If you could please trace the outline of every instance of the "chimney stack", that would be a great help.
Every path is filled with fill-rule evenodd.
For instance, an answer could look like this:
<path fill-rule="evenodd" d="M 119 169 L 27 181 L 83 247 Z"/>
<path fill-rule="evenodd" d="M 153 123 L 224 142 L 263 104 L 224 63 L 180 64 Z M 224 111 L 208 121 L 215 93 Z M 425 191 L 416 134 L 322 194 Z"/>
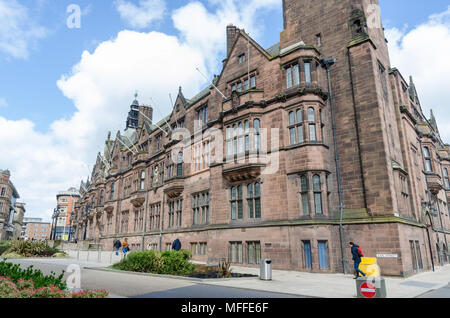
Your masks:
<path fill-rule="evenodd" d="M 151 106 L 144 105 L 140 105 L 139 108 L 138 127 L 143 127 L 144 121 L 148 121 L 149 118 L 150 120 L 150 125 L 153 121 L 153 110 Z M 147 117 L 146 119 L 143 115 L 142 117 L 141 111 L 146 117 Z"/>
<path fill-rule="evenodd" d="M 232 24 L 231 24 L 227 26 L 227 57 L 229 57 L 229 55 L 236 39 L 238 35 L 239 31 L 239 29 L 235 26 Z"/>

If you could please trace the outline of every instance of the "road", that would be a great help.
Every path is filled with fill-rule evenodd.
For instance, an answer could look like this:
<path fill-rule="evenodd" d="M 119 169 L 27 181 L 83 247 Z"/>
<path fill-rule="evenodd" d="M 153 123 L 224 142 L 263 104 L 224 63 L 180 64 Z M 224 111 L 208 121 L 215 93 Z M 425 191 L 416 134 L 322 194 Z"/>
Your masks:
<path fill-rule="evenodd" d="M 8 260 L 9 262 L 20 264 L 23 269 L 31 265 L 36 269 L 40 269 L 43 273 L 48 275 L 52 271 L 59 275 L 63 270 L 67 271 L 68 265 L 73 264 L 80 265 L 80 280 L 82 289 L 105 289 L 109 291 L 112 297 L 153 298 L 300 298 L 300 296 L 296 296 L 285 294 L 250 290 L 238 288 L 209 285 L 182 279 L 149 276 L 108 271 L 97 270 L 101 265 L 96 263 L 66 259 L 22 259 L 18 260 Z M 68 279 L 71 274 L 66 272 L 65 279 Z"/>
<path fill-rule="evenodd" d="M 432 291 L 429 292 L 417 298 L 450 298 L 450 283 L 448 286 Z"/>

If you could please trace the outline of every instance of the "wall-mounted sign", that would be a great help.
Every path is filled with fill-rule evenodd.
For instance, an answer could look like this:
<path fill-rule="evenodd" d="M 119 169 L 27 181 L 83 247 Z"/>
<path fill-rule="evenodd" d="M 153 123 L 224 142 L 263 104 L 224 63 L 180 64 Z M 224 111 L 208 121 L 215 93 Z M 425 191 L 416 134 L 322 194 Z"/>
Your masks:
<path fill-rule="evenodd" d="M 398 258 L 398 254 L 377 254 L 377 256 L 376 254 L 377 258 Z"/>

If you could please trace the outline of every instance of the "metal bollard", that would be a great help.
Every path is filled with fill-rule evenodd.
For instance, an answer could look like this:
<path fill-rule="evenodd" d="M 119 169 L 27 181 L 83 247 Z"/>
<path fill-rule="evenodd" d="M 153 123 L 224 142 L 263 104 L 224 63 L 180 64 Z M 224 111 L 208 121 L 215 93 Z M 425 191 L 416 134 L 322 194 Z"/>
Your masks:
<path fill-rule="evenodd" d="M 98 252 L 98 263 L 101 263 L 101 245 L 99 245 Z"/>
<path fill-rule="evenodd" d="M 386 298 L 387 295 L 386 290 L 386 284 L 384 278 L 380 277 L 372 277 L 360 277 L 356 280 L 357 298 Z"/>
<path fill-rule="evenodd" d="M 77 260 L 79 260 L 80 252 L 80 250 L 78 250 L 77 253 Z"/>

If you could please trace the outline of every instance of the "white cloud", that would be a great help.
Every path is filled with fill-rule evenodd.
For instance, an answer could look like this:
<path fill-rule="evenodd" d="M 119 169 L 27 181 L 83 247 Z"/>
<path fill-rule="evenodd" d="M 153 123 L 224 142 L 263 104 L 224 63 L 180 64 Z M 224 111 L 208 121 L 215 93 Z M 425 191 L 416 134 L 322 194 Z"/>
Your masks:
<path fill-rule="evenodd" d="M 0 51 L 9 56 L 26 59 L 29 55 L 30 47 L 33 47 L 36 43 L 36 41 L 46 36 L 47 32 L 45 28 L 35 23 L 28 13 L 28 9 L 20 4 L 15 0 L 0 0 Z"/>
<path fill-rule="evenodd" d="M 0 117 L 0 143 L 2 151 L 0 158 L 0 167 L 4 169 L 9 168 L 12 173 L 12 179 L 27 206 L 28 215 L 39 216 L 49 218 L 54 207 L 57 192 L 79 184 L 89 173 L 87 166 L 92 169 L 98 151 L 102 151 L 106 134 L 111 131 L 114 139 L 116 131 L 125 129 L 125 122 L 135 90 L 140 91 L 138 101 L 149 105 L 151 96 L 157 104 L 159 112 L 155 110 L 154 115 L 155 120 L 160 119 L 159 113 L 167 114 L 171 111 L 169 93 L 175 98 L 180 84 L 187 98 L 194 96 L 206 84 L 203 78 L 196 70 L 197 66 L 211 77 L 215 69 L 219 68 L 224 57 L 226 47 L 225 30 L 227 24 L 232 23 L 240 27 L 245 27 L 254 36 L 262 31 L 256 18 L 257 9 L 266 10 L 281 5 L 281 1 L 254 1 L 245 5 L 234 1 L 217 2 L 215 11 L 211 12 L 199 3 L 191 3 L 173 13 L 174 26 L 180 31 L 180 37 L 171 36 L 158 32 L 149 32 L 121 31 L 114 39 L 100 43 L 93 52 L 84 51 L 79 61 L 70 72 L 59 79 L 57 85 L 64 95 L 73 101 L 76 111 L 70 118 L 57 120 L 51 124 L 48 133 L 36 133 L 33 123 L 27 120 L 13 121 Z"/>
<path fill-rule="evenodd" d="M 8 104 L 5 98 L 1 97 L 0 98 L 0 108 L 5 108 L 9 105 Z"/>
<path fill-rule="evenodd" d="M 444 142 L 450 143 L 450 114 L 448 111 L 448 102 L 450 99 L 450 91 L 448 88 L 450 69 L 450 60 L 447 53 L 450 52 L 450 5 L 449 8 L 444 12 L 430 16 L 427 22 L 420 25 L 408 31 L 394 28 L 386 31 L 386 36 L 389 41 L 389 47 L 392 66 L 398 68 L 403 75 L 407 80 L 411 74 L 414 80 L 425 115 L 429 118 L 429 110 L 432 108 L 436 117 L 441 136 Z"/>
<path fill-rule="evenodd" d="M 265 10 L 279 9 L 281 6 L 281 0 L 254 0 L 250 1 L 222 0 L 212 0 L 209 2 L 217 7 L 215 12 L 208 11 L 202 3 L 198 1 L 190 3 L 182 8 L 175 10 L 172 17 L 174 25 L 179 31 L 182 39 L 190 46 L 206 53 L 207 64 L 210 69 L 215 66 L 219 65 L 218 61 L 223 59 L 226 46 L 226 26 L 231 23 L 242 29 L 245 29 L 255 40 L 262 35 L 265 27 L 270 27 L 258 20 L 258 14 Z"/>
<path fill-rule="evenodd" d="M 128 1 L 122 0 L 116 0 L 114 3 L 122 19 L 125 20 L 128 25 L 136 29 L 143 29 L 149 27 L 153 22 L 158 21 L 162 19 L 165 13 L 166 9 L 166 5 L 165 0 L 140 0 L 138 6 Z"/>

